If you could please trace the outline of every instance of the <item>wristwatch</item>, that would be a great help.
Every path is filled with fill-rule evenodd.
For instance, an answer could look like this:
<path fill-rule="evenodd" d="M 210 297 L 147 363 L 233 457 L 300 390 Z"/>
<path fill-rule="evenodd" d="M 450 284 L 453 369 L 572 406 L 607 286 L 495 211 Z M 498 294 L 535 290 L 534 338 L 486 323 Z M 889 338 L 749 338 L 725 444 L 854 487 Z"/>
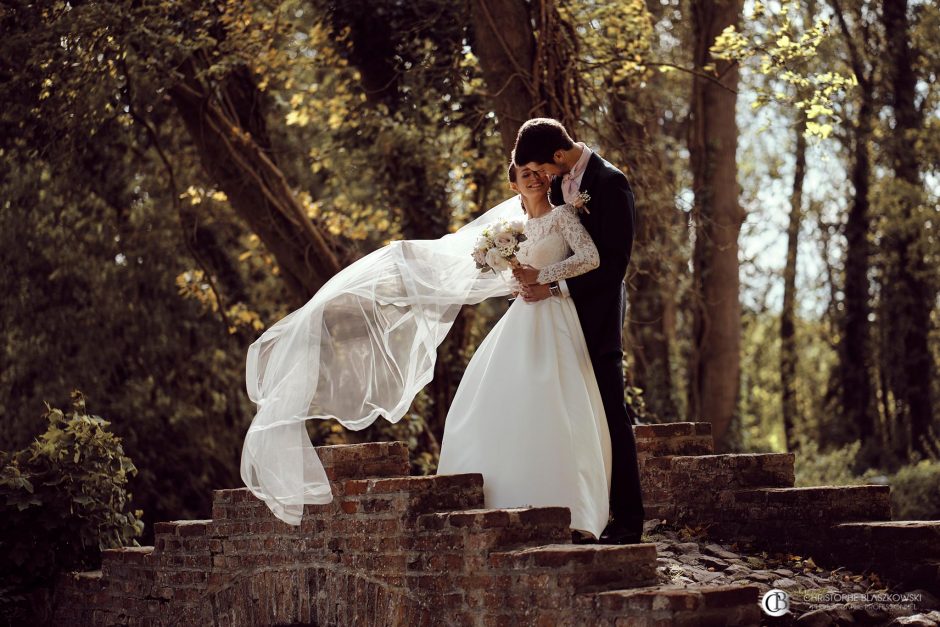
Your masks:
<path fill-rule="evenodd" d="M 550 294 L 553 296 L 561 296 L 561 292 L 560 287 L 557 281 L 552 281 L 549 285 Z"/>

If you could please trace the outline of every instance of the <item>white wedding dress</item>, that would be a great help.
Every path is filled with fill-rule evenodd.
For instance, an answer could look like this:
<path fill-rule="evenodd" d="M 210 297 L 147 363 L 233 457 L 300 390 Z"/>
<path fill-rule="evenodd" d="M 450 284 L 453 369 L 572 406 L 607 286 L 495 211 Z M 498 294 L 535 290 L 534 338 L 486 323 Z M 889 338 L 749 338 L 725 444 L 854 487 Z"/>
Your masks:
<path fill-rule="evenodd" d="M 437 474 L 483 473 L 485 507 L 562 506 L 571 510 L 571 528 L 586 531 L 598 538 L 608 521 L 611 468 L 611 445 L 605 413 L 575 306 L 569 297 L 551 297 L 531 304 L 518 297 L 477 349 L 465 372 L 446 420 Z M 528 220 L 517 257 L 520 262 L 540 269 L 540 283 L 567 278 L 592 270 L 598 263 L 597 249 L 570 205 L 563 205 L 542 216 Z"/>
<path fill-rule="evenodd" d="M 336 420 L 348 429 L 364 429 L 381 417 L 395 423 L 405 417 L 417 393 L 432 380 L 439 348 L 462 306 L 473 306 L 488 298 L 508 296 L 511 286 L 504 273 L 480 272 L 472 256 L 477 240 L 488 227 L 519 216 L 519 196 L 505 200 L 461 228 L 434 240 L 395 240 L 347 266 L 320 288 L 307 303 L 276 322 L 249 346 L 246 361 L 246 391 L 257 407 L 242 448 L 241 475 L 246 486 L 284 523 L 300 525 L 305 505 L 330 503 L 333 498 L 331 482 L 306 430 L 308 420 Z M 461 384 L 447 423 L 440 472 L 483 472 L 487 505 L 492 506 L 560 505 L 572 508 L 572 526 L 597 535 L 607 521 L 610 447 L 605 417 L 575 309 L 571 300 L 555 297 L 531 305 L 517 299 L 477 351 Z M 519 260 L 542 269 L 541 282 L 574 276 L 597 266 L 597 250 L 570 206 L 528 221 Z"/>

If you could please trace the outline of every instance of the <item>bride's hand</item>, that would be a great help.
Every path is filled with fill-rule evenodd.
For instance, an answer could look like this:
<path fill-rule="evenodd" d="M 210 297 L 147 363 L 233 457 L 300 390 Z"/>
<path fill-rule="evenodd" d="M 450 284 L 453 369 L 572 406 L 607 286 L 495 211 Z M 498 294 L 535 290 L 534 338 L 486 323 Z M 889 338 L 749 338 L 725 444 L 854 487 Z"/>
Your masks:
<path fill-rule="evenodd" d="M 525 302 L 530 303 L 540 301 L 550 297 L 551 295 L 548 285 L 540 284 L 535 284 L 533 285 L 525 285 L 523 292 L 523 298 Z"/>
<path fill-rule="evenodd" d="M 530 285 L 536 283 L 539 272 L 539 270 L 530 266 L 524 265 L 512 269 L 514 278 L 524 285 Z"/>

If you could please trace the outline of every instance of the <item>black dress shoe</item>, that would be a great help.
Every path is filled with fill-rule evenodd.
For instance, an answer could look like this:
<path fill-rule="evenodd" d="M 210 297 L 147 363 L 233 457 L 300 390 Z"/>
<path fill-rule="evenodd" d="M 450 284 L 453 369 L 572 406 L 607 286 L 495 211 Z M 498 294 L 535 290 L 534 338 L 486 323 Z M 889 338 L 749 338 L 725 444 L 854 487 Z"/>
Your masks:
<path fill-rule="evenodd" d="M 600 538 L 600 543 L 621 545 L 632 544 L 636 544 L 641 542 L 641 531 L 633 530 L 621 525 L 611 524 L 605 529 Z"/>
<path fill-rule="evenodd" d="M 594 536 L 584 531 L 578 530 L 572 530 L 571 533 L 572 540 L 572 544 L 593 544 L 598 543 Z"/>

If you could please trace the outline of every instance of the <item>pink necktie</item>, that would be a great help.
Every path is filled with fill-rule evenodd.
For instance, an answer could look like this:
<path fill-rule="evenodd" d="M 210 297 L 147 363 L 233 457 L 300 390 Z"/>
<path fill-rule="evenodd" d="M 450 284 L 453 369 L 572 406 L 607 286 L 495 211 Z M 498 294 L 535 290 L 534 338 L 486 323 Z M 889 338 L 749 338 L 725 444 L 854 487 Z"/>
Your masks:
<path fill-rule="evenodd" d="M 566 203 L 573 203 L 579 196 L 580 179 L 586 167 L 588 159 L 587 148 L 584 144 L 579 144 L 582 148 L 582 153 L 580 157 L 569 172 L 562 177 L 562 189 L 563 197 Z"/>
<path fill-rule="evenodd" d="M 579 196 L 579 186 L 577 180 L 581 172 L 573 168 L 569 173 L 563 175 L 562 182 L 562 187 L 563 197 L 566 203 L 571 203 Z"/>

